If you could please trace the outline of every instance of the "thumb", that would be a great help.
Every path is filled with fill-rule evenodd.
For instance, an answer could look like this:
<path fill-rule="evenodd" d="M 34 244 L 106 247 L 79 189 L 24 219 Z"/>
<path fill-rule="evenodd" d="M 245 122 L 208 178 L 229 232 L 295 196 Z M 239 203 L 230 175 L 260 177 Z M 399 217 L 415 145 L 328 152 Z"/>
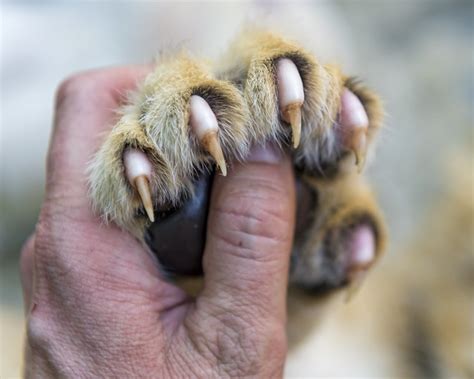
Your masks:
<path fill-rule="evenodd" d="M 278 322 L 285 323 L 286 305 L 286 291 L 288 279 L 289 257 L 292 245 L 296 210 L 294 177 L 289 157 L 273 145 L 254 147 L 245 164 L 236 164 L 227 178 L 218 177 L 214 183 L 209 215 L 207 240 L 203 261 L 203 267 L 205 275 L 205 286 L 200 300 L 207 299 L 226 313 L 230 312 L 244 319 L 259 319 L 268 322 L 276 317 Z"/>

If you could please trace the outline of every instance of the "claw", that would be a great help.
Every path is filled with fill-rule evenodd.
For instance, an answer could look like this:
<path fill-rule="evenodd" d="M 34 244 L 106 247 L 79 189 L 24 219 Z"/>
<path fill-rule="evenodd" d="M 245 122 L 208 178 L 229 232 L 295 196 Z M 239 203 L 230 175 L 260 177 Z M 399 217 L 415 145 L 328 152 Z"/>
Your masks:
<path fill-rule="evenodd" d="M 219 142 L 218 133 L 219 129 L 216 117 L 209 105 L 202 97 L 196 95 L 192 95 L 189 102 L 190 110 L 190 126 L 196 134 L 199 140 L 208 153 L 212 156 L 219 168 L 223 176 L 227 176 L 227 171 L 225 159 Z"/>
<path fill-rule="evenodd" d="M 292 130 L 292 136 L 293 148 L 297 148 L 300 142 L 301 132 L 301 105 L 297 104 L 290 104 L 282 113 L 282 115 L 285 120 L 288 119 Z"/>
<path fill-rule="evenodd" d="M 367 150 L 367 134 L 369 123 L 367 114 L 362 104 L 355 94 L 346 88 L 344 88 L 341 98 L 341 108 L 340 123 L 343 143 L 346 148 L 354 153 L 356 166 L 360 173 L 364 167 Z"/>
<path fill-rule="evenodd" d="M 375 262 L 375 239 L 373 230 L 368 225 L 361 225 L 353 233 L 349 241 L 349 267 L 348 278 L 350 282 L 346 294 L 346 301 L 349 301 L 357 292 L 360 288 L 365 278 L 370 267 Z"/>
<path fill-rule="evenodd" d="M 152 166 L 145 153 L 136 149 L 129 148 L 124 153 L 123 159 L 126 175 L 129 182 L 137 191 L 143 204 L 145 210 L 151 222 L 154 222 L 154 218 L 153 205 L 149 180 L 152 172 Z"/>
<path fill-rule="evenodd" d="M 292 129 L 292 137 L 293 147 L 295 148 L 300 144 L 301 128 L 301 108 L 304 102 L 304 89 L 301 77 L 295 64 L 289 58 L 281 58 L 277 64 L 277 81 L 279 105 L 282 119 L 288 123 L 289 123 Z"/>
<path fill-rule="evenodd" d="M 226 164 L 220 144 L 218 139 L 217 132 L 210 132 L 205 134 L 202 139 L 202 143 L 204 147 L 215 160 L 223 176 L 227 176 L 227 171 Z"/>
<path fill-rule="evenodd" d="M 368 271 L 367 270 L 363 270 L 355 273 L 351 279 L 351 282 L 347 288 L 346 291 L 344 299 L 345 302 L 349 302 L 357 293 L 360 289 L 364 280 L 365 280 Z"/>
<path fill-rule="evenodd" d="M 365 164 L 366 152 L 367 148 L 366 147 L 367 143 L 366 142 L 366 130 L 361 130 L 354 135 L 353 139 L 352 148 L 355 158 L 355 165 L 356 163 L 358 173 L 361 173 L 363 169 Z"/>
<path fill-rule="evenodd" d="M 146 212 L 151 222 L 154 222 L 154 218 L 153 203 L 152 203 L 150 187 L 148 179 L 146 176 L 138 176 L 135 180 L 134 184 L 139 194 L 143 204 Z"/>

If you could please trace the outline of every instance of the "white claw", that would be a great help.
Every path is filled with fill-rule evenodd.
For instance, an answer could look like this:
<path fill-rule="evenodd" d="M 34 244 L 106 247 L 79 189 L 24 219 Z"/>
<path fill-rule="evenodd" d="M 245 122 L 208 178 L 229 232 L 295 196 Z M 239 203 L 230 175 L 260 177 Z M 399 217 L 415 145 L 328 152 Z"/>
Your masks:
<path fill-rule="evenodd" d="M 346 297 L 346 301 L 349 301 L 357 292 L 360 288 L 367 274 L 368 270 L 375 260 L 376 256 L 376 243 L 373 230 L 369 226 L 363 225 L 355 230 L 350 238 L 348 247 L 350 262 L 350 269 L 349 273 L 350 277 L 350 284 L 347 290 Z"/>
<path fill-rule="evenodd" d="M 376 243 L 373 230 L 368 226 L 364 225 L 357 228 L 353 233 L 352 237 L 350 241 L 349 249 L 351 264 L 351 266 L 356 267 L 362 267 L 366 268 L 368 266 L 374 261 L 376 252 Z"/>
<path fill-rule="evenodd" d="M 289 58 L 281 58 L 277 64 L 277 75 L 278 97 L 280 111 L 283 120 L 289 123 L 292 129 L 292 133 L 293 145 L 295 148 L 299 145 L 301 133 L 301 110 L 304 100 L 304 89 L 302 79 L 296 66 Z"/>
<path fill-rule="evenodd" d="M 145 153 L 136 149 L 129 148 L 124 152 L 123 161 L 127 178 L 130 183 L 137 191 L 143 204 L 145 210 L 151 222 L 154 222 L 153 201 L 152 203 L 150 184 L 150 179 L 152 172 L 152 165 Z"/>
<path fill-rule="evenodd" d="M 209 154 L 213 157 L 221 171 L 222 175 L 226 177 L 227 171 L 226 164 L 219 141 L 218 134 L 219 130 L 218 126 L 218 122 L 215 115 L 206 101 L 201 97 L 196 95 L 192 95 L 189 102 L 190 112 L 190 117 L 189 122 L 192 129 L 203 146 Z"/>
<path fill-rule="evenodd" d="M 359 128 L 367 129 L 369 124 L 368 116 L 361 102 L 357 96 L 353 92 L 346 88 L 344 88 L 341 97 L 341 124 L 354 127 Z"/>
<path fill-rule="evenodd" d="M 364 165 L 367 147 L 367 133 L 369 124 L 369 120 L 366 112 L 359 98 L 352 92 L 345 87 L 341 96 L 341 106 L 340 123 L 344 137 L 343 140 L 344 145 L 354 153 L 356 162 L 359 172 L 361 171 Z"/>

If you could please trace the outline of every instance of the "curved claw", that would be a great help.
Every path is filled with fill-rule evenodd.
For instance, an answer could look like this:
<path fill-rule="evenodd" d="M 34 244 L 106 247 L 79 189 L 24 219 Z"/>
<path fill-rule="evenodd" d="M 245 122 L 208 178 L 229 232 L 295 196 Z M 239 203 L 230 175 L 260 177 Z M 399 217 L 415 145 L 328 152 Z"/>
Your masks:
<path fill-rule="evenodd" d="M 152 223 L 155 221 L 154 216 L 153 205 L 151 195 L 150 187 L 147 176 L 139 176 L 134 180 L 135 187 L 139 194 L 148 217 Z"/>
<path fill-rule="evenodd" d="M 341 97 L 341 107 L 340 122 L 342 138 L 342 142 L 345 148 L 352 151 L 355 156 L 355 161 L 359 174 L 364 167 L 367 150 L 367 135 L 369 123 L 367 114 L 361 102 L 354 93 L 344 87 Z"/>
<path fill-rule="evenodd" d="M 297 148 L 300 142 L 301 134 L 301 104 L 291 104 L 286 107 L 286 109 L 282 111 L 282 115 L 284 120 L 288 120 L 292 129 L 292 136 L 293 148 Z"/>
<path fill-rule="evenodd" d="M 277 78 L 278 98 L 281 115 L 283 120 L 289 123 L 292 129 L 292 140 L 294 148 L 298 147 L 301 135 L 301 110 L 304 100 L 304 89 L 301 77 L 295 64 L 289 58 L 281 58 L 277 64 Z"/>
<path fill-rule="evenodd" d="M 130 184 L 137 190 L 145 210 L 151 222 L 154 222 L 153 204 L 149 180 L 152 173 L 152 166 L 145 153 L 137 149 L 129 148 L 124 152 L 123 161 L 127 178 Z"/>
<path fill-rule="evenodd" d="M 223 176 L 227 176 L 227 171 L 226 164 L 222 150 L 218 139 L 217 132 L 209 132 L 203 136 L 201 141 L 203 146 L 215 160 Z"/>
<path fill-rule="evenodd" d="M 226 176 L 227 172 L 225 159 L 219 142 L 218 133 L 219 129 L 218 126 L 218 122 L 215 115 L 206 101 L 201 97 L 196 95 L 192 95 L 189 102 L 190 112 L 190 125 L 193 131 L 196 135 L 198 139 L 206 150 L 213 158 L 217 164 L 223 176 Z"/>
<path fill-rule="evenodd" d="M 352 150 L 354 154 L 355 158 L 355 163 L 357 167 L 358 172 L 361 173 L 363 169 L 365 164 L 367 145 L 366 130 L 358 130 L 360 131 L 353 136 L 352 146 Z"/>

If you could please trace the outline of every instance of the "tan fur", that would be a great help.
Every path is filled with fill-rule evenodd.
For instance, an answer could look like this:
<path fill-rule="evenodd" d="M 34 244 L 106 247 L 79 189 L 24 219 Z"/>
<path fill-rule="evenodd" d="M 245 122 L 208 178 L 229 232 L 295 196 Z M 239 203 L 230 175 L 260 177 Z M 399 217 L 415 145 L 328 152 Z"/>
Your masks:
<path fill-rule="evenodd" d="M 305 101 L 302 114 L 303 121 L 301 146 L 295 151 L 295 165 L 313 173 L 320 167 L 320 161 L 333 162 L 341 160 L 341 152 L 337 151 L 333 129 L 340 105 L 339 99 L 344 82 L 359 95 L 367 110 L 371 124 L 370 141 L 380 122 L 381 109 L 376 97 L 369 91 L 342 76 L 337 68 L 320 64 L 308 53 L 295 44 L 273 34 L 255 29 L 248 29 L 241 34 L 215 71 L 219 80 L 215 79 L 208 66 L 182 53 L 158 59 L 155 70 L 151 73 L 122 110 L 122 116 L 105 141 L 90 167 L 91 196 L 94 206 L 107 220 L 111 219 L 140 238 L 148 224 L 141 210 L 139 198 L 125 179 L 122 158 L 123 150 L 129 146 L 138 148 L 146 152 L 154 167 L 151 184 L 155 208 L 164 209 L 178 206 L 188 196 L 192 196 L 192 179 L 198 172 L 209 168 L 213 163 L 188 128 L 188 99 L 193 94 L 200 95 L 207 100 L 217 117 L 220 129 L 219 136 L 227 162 L 244 158 L 250 144 L 271 140 L 281 144 L 289 139 L 290 128 L 281 121 L 278 108 L 275 78 L 275 63 L 278 58 L 285 57 L 291 58 L 299 69 L 305 88 Z"/>
<path fill-rule="evenodd" d="M 253 131 L 254 140 L 259 143 L 269 139 L 280 141 L 290 141 L 290 128 L 280 117 L 275 76 L 276 64 L 279 58 L 289 58 L 295 63 L 302 78 L 304 87 L 305 99 L 302 111 L 302 144 L 296 152 L 296 160 L 303 160 L 305 165 L 309 168 L 316 167 L 320 159 L 329 160 L 334 150 L 331 131 L 336 120 L 339 109 L 339 99 L 342 88 L 342 75 L 336 67 L 322 65 L 308 52 L 295 43 L 266 31 L 253 28 L 248 28 L 242 32 L 231 46 L 226 56 L 222 58 L 217 75 L 233 82 L 242 90 L 252 116 L 250 127 Z"/>
<path fill-rule="evenodd" d="M 331 180 L 318 178 L 304 177 L 305 182 L 314 189 L 318 197 L 318 204 L 314 210 L 313 221 L 310 227 L 306 230 L 305 235 L 294 247 L 294 252 L 299 258 L 290 276 L 290 281 L 301 285 L 310 287 L 318 276 L 319 262 L 322 253 L 323 245 L 330 233 L 334 234 L 335 241 L 331 245 L 335 256 L 346 253 L 347 247 L 337 243 L 343 241 L 343 236 L 338 234 L 344 229 L 363 221 L 371 225 L 375 233 L 376 239 L 376 260 L 386 248 L 387 234 L 383 220 L 373 195 L 368 186 L 358 175 L 353 173 Z"/>
<path fill-rule="evenodd" d="M 346 227 L 363 219 L 371 223 L 376 233 L 376 260 L 380 258 L 381 254 L 385 251 L 387 242 L 387 233 L 383 219 L 372 192 L 366 183 L 355 174 L 350 175 L 334 180 L 304 178 L 318 193 L 318 199 L 320 206 L 315 209 L 314 221 L 308 230 L 305 239 L 294 247 L 299 258 L 291 274 L 288 301 L 289 322 L 288 327 L 289 344 L 292 349 L 305 340 L 329 312 L 333 303 L 342 300 L 336 293 L 345 291 L 342 290 L 320 295 L 305 291 L 300 287 L 309 287 L 318 275 L 319 266 L 313 262 L 321 255 L 325 238 L 330 232 L 342 230 Z M 341 250 L 345 251 L 345 246 L 341 246 Z M 342 295 L 347 298 L 347 293 Z"/>
<path fill-rule="evenodd" d="M 424 221 L 414 232 L 415 240 L 406 247 L 398 246 L 367 279 L 355 299 L 347 303 L 338 295 L 322 297 L 307 293 L 294 286 L 290 287 L 288 297 L 288 332 L 290 352 L 286 373 L 291 376 L 304 372 L 306 376 L 383 377 L 406 378 L 472 378 L 474 374 L 474 309 L 473 305 L 474 285 L 474 248 L 472 234 L 474 223 L 474 198 L 472 194 L 472 176 L 465 174 L 471 171 L 473 153 L 444 157 L 450 163 L 446 173 L 440 172 L 447 185 Z M 312 362 L 308 357 L 315 357 Z"/>
<path fill-rule="evenodd" d="M 384 225 L 373 196 L 363 178 L 357 174 L 351 156 L 336 138 L 337 118 L 340 111 L 340 96 L 345 85 L 360 98 L 368 114 L 369 120 L 368 140 L 370 145 L 381 123 L 382 108 L 376 96 L 360 84 L 342 74 L 337 67 L 321 64 L 309 53 L 295 43 L 259 29 L 247 29 L 239 36 L 226 55 L 213 69 L 183 53 L 159 59 L 156 67 L 122 110 L 122 116 L 105 141 L 91 167 L 91 195 L 95 206 L 106 219 L 111 219 L 143 240 L 148 223 L 142 211 L 139 199 L 124 177 L 122 155 L 125 148 L 131 146 L 145 151 L 153 164 L 154 173 L 151 184 L 155 208 L 161 210 L 178 206 L 188 196 L 192 196 L 194 176 L 214 164 L 188 128 L 188 101 L 192 94 L 200 95 L 208 102 L 218 119 L 220 141 L 228 163 L 243 158 L 251 144 L 272 141 L 286 147 L 291 139 L 289 126 L 281 120 L 275 75 L 275 64 L 279 58 L 288 57 L 296 64 L 303 81 L 305 97 L 302 113 L 302 133 L 301 144 L 293 153 L 297 174 L 317 197 L 317 203 L 308 210 L 312 218 L 295 242 L 293 256 L 299 259 L 292 267 L 291 282 L 300 285 L 310 285 L 322 275 L 316 262 L 321 253 L 328 235 L 332 235 L 335 260 L 342 257 L 347 250 L 343 243 L 345 230 L 362 221 L 373 227 L 376 235 L 377 258 L 384 249 L 386 237 Z M 184 280 L 180 283 L 195 295 L 199 290 L 199 280 Z"/>
<path fill-rule="evenodd" d="M 300 260 L 293 268 L 288 297 L 288 334 L 291 351 L 304 350 L 315 327 L 319 326 L 317 339 L 324 348 L 335 342 L 339 348 L 363 342 L 365 365 L 381 375 L 396 377 L 428 377 L 431 370 L 441 377 L 470 377 L 474 375 L 472 347 L 474 332 L 472 305 L 474 281 L 472 237 L 472 220 L 474 206 L 471 183 L 460 182 L 471 169 L 470 164 L 456 162 L 452 188 L 445 200 L 434 212 L 421 235 L 398 265 L 393 260 L 369 277 L 356 300 L 345 306 L 338 290 L 322 296 L 303 291 L 300 287 L 313 282 L 320 274 L 313 262 L 321 253 L 327 235 L 334 233 L 340 239 L 345 228 L 362 218 L 371 224 L 376 232 L 377 259 L 385 248 L 387 234 L 375 200 L 363 178 L 355 173 L 352 157 L 338 146 L 333 134 L 340 105 L 340 94 L 344 86 L 354 92 L 361 101 L 369 117 L 368 141 L 371 146 L 382 123 L 382 106 L 377 96 L 355 79 L 344 75 L 334 66 L 323 65 L 296 44 L 261 30 L 247 29 L 231 47 L 228 54 L 213 69 L 183 54 L 160 58 L 155 69 L 122 112 L 122 117 L 106 140 L 91 166 L 91 194 L 95 206 L 107 219 L 111 219 L 141 239 L 147 224 L 138 199 L 124 178 L 122 155 L 125 146 L 135 146 L 145 151 L 153 162 L 155 173 L 151 184 L 156 208 L 179 205 L 185 195 L 192 196 L 192 175 L 214 164 L 188 129 L 187 102 L 191 94 L 199 94 L 208 100 L 219 121 L 221 142 L 228 162 L 244 157 L 250 144 L 272 140 L 286 146 L 290 139 L 290 129 L 279 117 L 275 79 L 275 61 L 281 57 L 292 58 L 302 75 L 305 91 L 301 145 L 293 154 L 300 179 L 317 194 L 317 204 L 310 211 L 313 218 L 294 247 L 293 255 Z M 185 279 L 179 283 L 195 296 L 200 291 L 201 279 Z M 308 354 L 339 362 L 339 357 L 318 355 L 318 350 L 311 347 Z"/>
<path fill-rule="evenodd" d="M 304 86 L 305 100 L 302 111 L 302 144 L 295 152 L 295 164 L 313 172 L 321 170 L 321 164 L 338 160 L 346 151 L 342 150 L 334 137 L 334 129 L 337 125 L 337 117 L 340 110 L 340 97 L 344 85 L 360 98 L 367 112 L 370 122 L 368 135 L 369 145 L 372 141 L 382 122 L 383 114 L 381 103 L 375 94 L 353 77 L 345 77 L 337 66 L 321 64 L 307 51 L 297 44 L 267 31 L 252 27 L 248 27 L 240 34 L 219 63 L 217 71 L 217 76 L 235 83 L 242 92 L 252 116 L 250 127 L 254 142 L 260 143 L 269 139 L 286 142 L 290 140 L 290 127 L 281 119 L 278 107 L 275 73 L 276 62 L 281 58 L 289 58 L 295 63 L 302 78 Z"/>
<path fill-rule="evenodd" d="M 212 107 L 220 126 L 219 136 L 224 153 L 229 161 L 237 157 L 243 157 L 248 149 L 248 129 L 243 126 L 248 118 L 245 105 L 240 94 L 230 83 L 214 79 L 206 65 L 182 53 L 177 55 L 159 58 L 156 67 L 122 110 L 122 116 L 107 138 L 91 164 L 90 170 L 91 196 L 94 206 L 105 218 L 113 220 L 120 226 L 132 232 L 139 238 L 143 238 L 143 231 L 149 224 L 144 215 L 139 213 L 141 203 L 136 193 L 125 179 L 122 157 L 125 148 L 129 146 L 138 148 L 146 152 L 153 165 L 153 175 L 151 179 L 151 186 L 155 207 L 163 209 L 178 206 L 185 197 L 192 195 L 192 178 L 201 170 L 209 169 L 212 164 L 210 157 L 202 148 L 193 134 L 189 132 L 188 119 L 188 101 L 191 95 L 198 95 L 204 98 Z"/>
<path fill-rule="evenodd" d="M 474 244 L 473 236 L 474 224 L 474 198 L 472 190 L 472 175 L 466 174 L 472 172 L 473 152 L 464 155 L 461 151 L 448 159 L 446 186 L 438 205 L 431 210 L 424 225 L 416 240 L 405 251 L 406 260 L 393 265 L 390 269 L 393 273 L 392 283 L 399 288 L 398 298 L 408 315 L 404 320 L 405 324 L 393 329 L 392 337 L 401 350 L 414 349 L 409 344 L 414 342 L 403 331 L 414 327 L 423 328 L 425 343 L 432 351 L 432 358 L 436 360 L 434 364 L 442 377 L 457 377 L 470 378 L 474 377 L 474 352 L 473 348 L 474 334 Z M 420 374 L 417 366 L 401 365 L 402 369 L 401 375 L 415 376 Z M 407 270 L 407 260 L 413 269 Z M 415 361 L 420 365 L 424 362 Z"/>

